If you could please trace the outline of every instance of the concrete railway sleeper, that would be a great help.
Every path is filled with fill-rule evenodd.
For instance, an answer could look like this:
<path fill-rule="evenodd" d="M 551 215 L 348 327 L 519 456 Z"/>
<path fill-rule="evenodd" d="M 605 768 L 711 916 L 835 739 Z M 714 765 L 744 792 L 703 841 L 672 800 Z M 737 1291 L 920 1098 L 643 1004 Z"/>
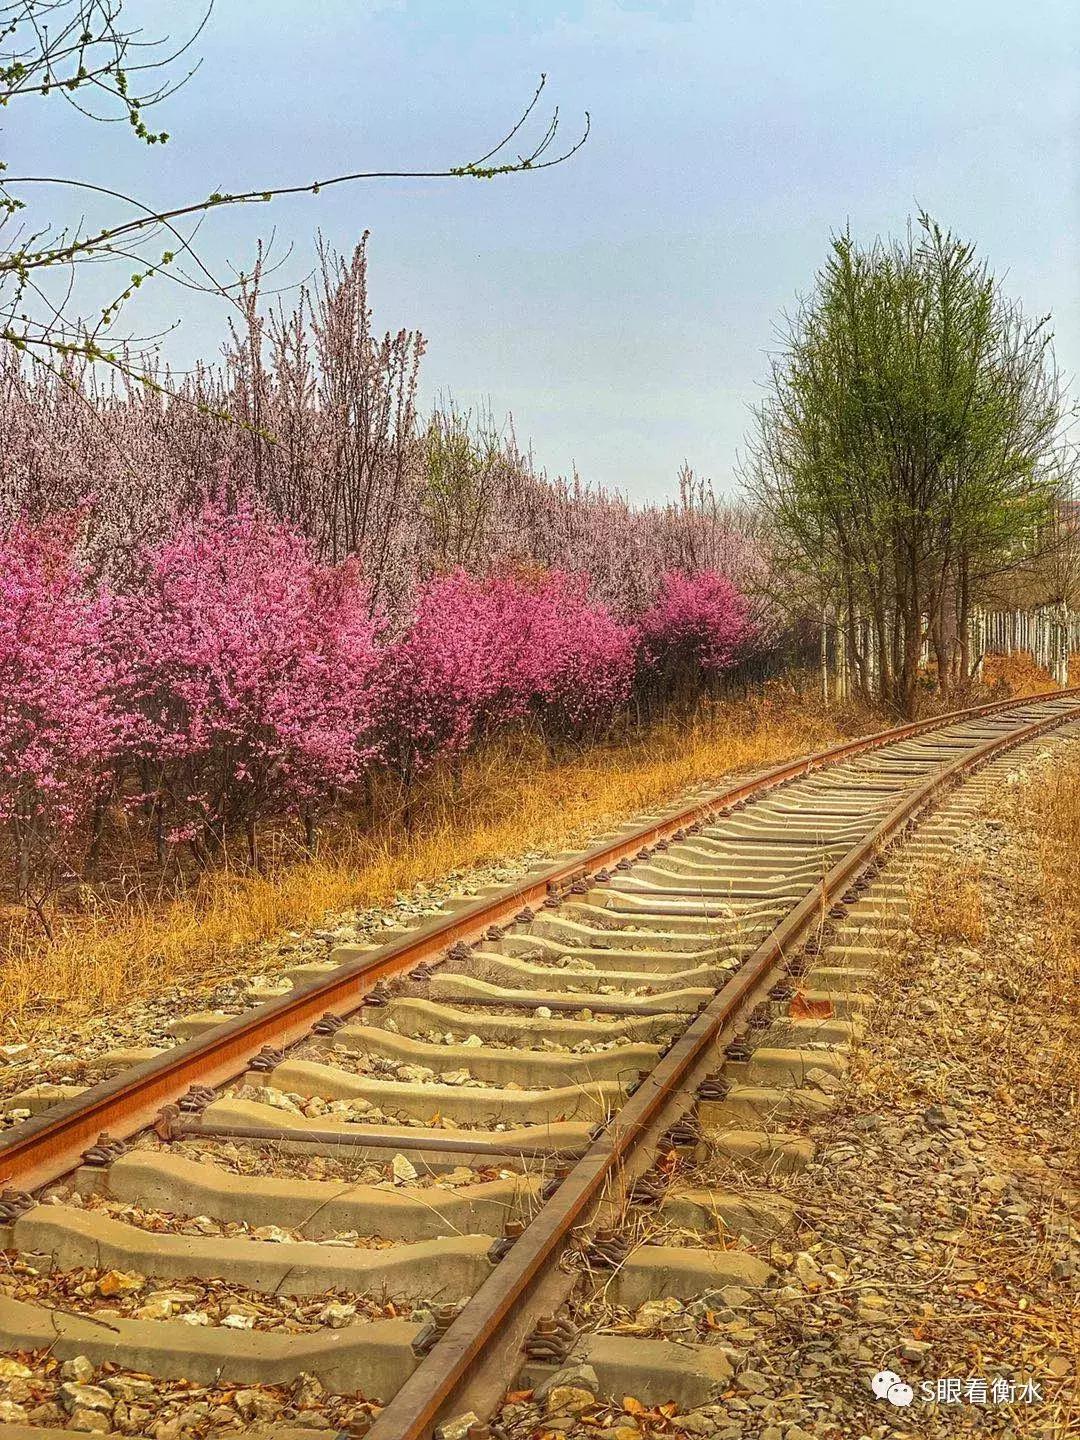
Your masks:
<path fill-rule="evenodd" d="M 731 1358 L 703 1334 L 682 1343 L 601 1333 L 611 1308 L 757 1292 L 775 1279 L 759 1250 L 793 1222 L 783 1196 L 717 1181 L 717 1162 L 751 1178 L 803 1168 L 812 1156 L 797 1122 L 830 1108 L 875 982 L 875 963 L 907 913 L 901 861 L 889 851 L 954 783 L 1013 749 L 1080 732 L 1080 698 L 1063 692 L 902 728 L 792 764 L 619 832 L 609 841 L 374 953 L 343 945 L 326 965 L 293 972 L 293 992 L 238 1017 L 180 1017 L 180 1043 L 48 1108 L 0 1135 L 0 1236 L 9 1261 L 0 1289 L 0 1370 L 12 1394 L 0 1400 L 0 1440 L 33 1440 L 79 1432 L 158 1434 L 148 1390 L 184 1381 L 208 1396 L 174 1433 L 229 1434 L 226 1399 L 242 1392 L 251 1433 L 393 1440 L 478 1440 L 498 1434 L 497 1410 L 508 1385 L 568 1385 L 692 1409 L 731 1379 Z M 55 1402 L 26 1404 L 58 1364 L 63 1367 Z M 925 845 L 950 825 L 934 815 L 918 834 Z"/>

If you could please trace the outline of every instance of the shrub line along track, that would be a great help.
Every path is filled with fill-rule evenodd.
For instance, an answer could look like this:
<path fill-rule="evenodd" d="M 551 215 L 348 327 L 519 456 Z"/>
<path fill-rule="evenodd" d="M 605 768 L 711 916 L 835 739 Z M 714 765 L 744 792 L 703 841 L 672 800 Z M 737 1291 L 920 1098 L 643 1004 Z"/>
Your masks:
<path fill-rule="evenodd" d="M 545 1186 L 530 1222 L 510 1229 L 491 1271 L 399 1386 L 368 1432 L 371 1440 L 429 1440 L 439 1422 L 467 1410 L 489 1415 L 522 1362 L 522 1348 L 543 1317 L 556 1315 L 578 1279 L 560 1263 L 568 1247 L 619 1210 L 661 1149 L 688 1143 L 678 1132 L 702 1085 L 722 1066 L 724 1050 L 780 982 L 804 975 L 819 953 L 813 931 L 858 902 L 877 870 L 877 858 L 943 790 L 1003 751 L 1079 716 L 1074 690 L 987 706 L 908 725 L 787 763 L 602 845 L 422 927 L 404 940 L 339 964 L 334 970 L 99 1085 L 0 1136 L 0 1183 L 27 1191 L 71 1173 L 101 1131 L 121 1140 L 157 1121 L 162 1138 L 282 1139 L 313 1145 L 393 1146 L 413 1155 L 575 1159 Z M 168 1109 L 192 1087 L 221 1087 L 246 1072 L 257 1051 L 310 1039 L 313 1025 L 329 1016 L 330 1033 L 387 978 L 417 971 L 424 984 L 450 953 L 442 995 L 499 1022 L 546 1005 L 548 1015 L 591 1009 L 591 1015 L 667 1019 L 684 1027 L 613 1104 L 604 1123 L 579 1137 L 553 1121 L 548 1145 L 529 1146 L 517 1129 L 503 1141 L 486 1134 L 417 1132 L 413 1138 L 350 1125 L 336 1131 L 199 1118 Z M 630 969 L 636 921 L 653 937 L 664 916 L 689 948 L 733 917 L 732 903 L 784 901 L 726 983 L 702 990 L 645 987 L 654 996 L 542 993 L 544 973 L 553 981 L 570 972 L 519 961 L 529 935 L 520 932 L 505 944 L 503 926 L 535 921 L 534 907 L 556 917 L 562 905 L 606 916 L 608 944 Z M 769 829 L 750 835 L 738 812 L 761 797 L 780 800 Z M 499 987 L 457 977 L 477 961 L 494 965 Z M 788 845 L 796 862 L 777 897 L 778 861 L 768 855 Z M 722 857 L 707 875 L 701 847 L 728 852 L 735 878 L 724 878 Z M 812 792 L 784 809 L 781 787 L 801 779 Z M 950 759 L 904 751 L 925 736 Z M 495 938 L 486 955 L 472 955 L 469 944 L 487 933 Z M 260 1068 L 267 1081 L 285 1057 L 271 1053 Z M 566 938 L 556 948 L 572 958 L 583 939 Z M 727 834 L 696 840 L 713 823 L 728 824 Z M 692 955 L 683 984 L 702 983 Z M 865 756 L 845 786 L 832 782 Z M 446 1047 L 456 1060 L 483 1052 Z M 26 1201 L 13 1192 L 16 1227 Z M 809 848 L 817 846 L 817 874 L 810 876 Z M 682 979 L 672 970 L 647 977 L 655 981 Z M 624 991 L 644 975 L 622 975 Z M 792 995 L 782 988 L 773 998 L 785 1005 Z"/>

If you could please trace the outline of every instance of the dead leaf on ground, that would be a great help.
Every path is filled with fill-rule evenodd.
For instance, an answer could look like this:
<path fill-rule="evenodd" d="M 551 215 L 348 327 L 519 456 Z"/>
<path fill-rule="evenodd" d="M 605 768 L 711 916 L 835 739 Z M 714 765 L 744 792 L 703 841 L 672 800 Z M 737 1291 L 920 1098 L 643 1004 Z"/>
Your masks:
<path fill-rule="evenodd" d="M 834 1014 L 834 1007 L 832 1001 L 826 998 L 822 999 L 810 999 L 803 991 L 798 991 L 790 1003 L 790 1016 L 795 1019 L 806 1019 L 810 1018 L 821 1019 L 831 1018 Z"/>

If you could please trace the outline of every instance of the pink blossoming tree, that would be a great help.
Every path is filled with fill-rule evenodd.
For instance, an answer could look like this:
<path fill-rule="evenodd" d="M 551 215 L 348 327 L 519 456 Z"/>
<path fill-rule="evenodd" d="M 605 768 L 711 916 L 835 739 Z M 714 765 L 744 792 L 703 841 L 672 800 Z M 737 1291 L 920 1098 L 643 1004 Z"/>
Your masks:
<path fill-rule="evenodd" d="M 103 635 L 110 607 L 108 595 L 94 593 L 72 555 L 73 526 L 33 526 L 20 519 L 0 539 L 0 821 L 8 831 L 17 859 L 16 889 L 20 898 L 35 904 L 30 885 L 35 878 L 43 888 L 36 905 L 69 857 L 69 842 L 85 819 L 110 762 L 116 737 L 108 700 L 109 673 Z"/>
<path fill-rule="evenodd" d="M 377 613 L 356 556 L 338 564 L 316 559 L 310 540 L 252 500 L 232 498 L 178 511 L 132 554 L 119 588 L 106 591 L 72 555 L 75 522 L 14 520 L 0 536 L 0 821 L 17 856 L 17 894 L 45 893 L 90 834 L 92 860 L 108 800 L 145 810 L 161 864 L 183 840 L 203 864 L 242 831 L 254 861 L 259 821 L 300 815 L 310 846 L 318 813 L 350 798 L 373 764 L 387 764 L 403 786 L 408 816 L 414 781 L 443 757 L 454 759 L 502 728 L 528 721 L 554 742 L 600 732 L 624 715 L 635 686 L 644 699 L 693 698 L 736 660 L 753 631 L 744 597 L 720 573 L 667 571 L 639 623 L 628 623 L 597 599 L 588 576 L 521 564 L 479 577 L 458 567 L 415 586 L 412 612 L 394 627 Z"/>
<path fill-rule="evenodd" d="M 136 759 L 161 832 L 190 842 L 198 855 L 221 846 L 230 827 L 242 823 L 254 853 L 256 820 L 268 810 L 302 813 L 310 832 L 315 810 L 337 788 L 351 785 L 372 756 L 376 624 L 369 615 L 368 596 L 354 562 L 335 568 L 316 565 L 299 533 L 244 503 L 232 512 L 210 502 L 142 556 L 139 583 L 120 600 L 112 635 L 120 708 L 127 717 L 126 747 Z"/>
<path fill-rule="evenodd" d="M 606 606 L 590 600 L 586 578 L 557 571 L 540 576 L 530 584 L 518 583 L 515 632 L 518 637 L 517 669 L 525 703 L 537 714 L 547 732 L 554 737 L 577 735 L 608 723 L 629 698 L 634 677 L 637 631 L 635 626 L 617 623 Z"/>
<path fill-rule="evenodd" d="M 386 654 L 382 675 L 383 730 L 387 751 L 406 786 L 440 754 L 459 752 L 501 725 L 533 715 L 552 733 L 576 733 L 609 720 L 629 695 L 634 673 L 635 630 L 616 622 L 605 607 L 589 600 L 586 581 L 557 572 L 537 575 L 501 575 L 479 580 L 459 569 L 428 582 L 420 591 L 415 614 L 405 634 Z"/>
<path fill-rule="evenodd" d="M 711 570 L 693 574 L 670 570 L 661 577 L 656 599 L 641 619 L 641 682 L 647 694 L 686 699 L 696 693 L 730 667 L 754 635 L 746 599 L 726 577 Z"/>

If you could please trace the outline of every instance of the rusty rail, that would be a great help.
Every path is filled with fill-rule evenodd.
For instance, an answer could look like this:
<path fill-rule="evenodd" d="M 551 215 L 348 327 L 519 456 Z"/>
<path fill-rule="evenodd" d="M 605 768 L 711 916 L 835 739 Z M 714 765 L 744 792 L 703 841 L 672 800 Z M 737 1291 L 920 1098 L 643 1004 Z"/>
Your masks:
<path fill-rule="evenodd" d="M 635 855 L 638 851 L 787 781 L 890 744 L 1019 706 L 1015 699 L 972 708 L 886 730 L 789 761 L 654 824 L 646 825 L 562 864 L 557 864 L 489 899 L 482 899 L 421 927 L 407 937 L 249 1011 L 85 1091 L 0 1136 L 0 1185 L 29 1189 L 48 1183 L 74 1168 L 102 1131 L 122 1139 L 151 1124 L 162 1106 L 176 1101 L 193 1085 L 222 1085 L 242 1074 L 250 1057 L 265 1045 L 287 1046 L 308 1033 L 312 1024 L 328 1012 L 349 1013 L 362 1005 L 364 995 L 382 978 L 402 973 L 459 941 L 477 939 L 489 925 L 510 923 L 523 909 L 537 907 L 564 886 Z M 1075 695 L 1077 690 L 1061 690 L 1024 698 L 1021 706 Z"/>

